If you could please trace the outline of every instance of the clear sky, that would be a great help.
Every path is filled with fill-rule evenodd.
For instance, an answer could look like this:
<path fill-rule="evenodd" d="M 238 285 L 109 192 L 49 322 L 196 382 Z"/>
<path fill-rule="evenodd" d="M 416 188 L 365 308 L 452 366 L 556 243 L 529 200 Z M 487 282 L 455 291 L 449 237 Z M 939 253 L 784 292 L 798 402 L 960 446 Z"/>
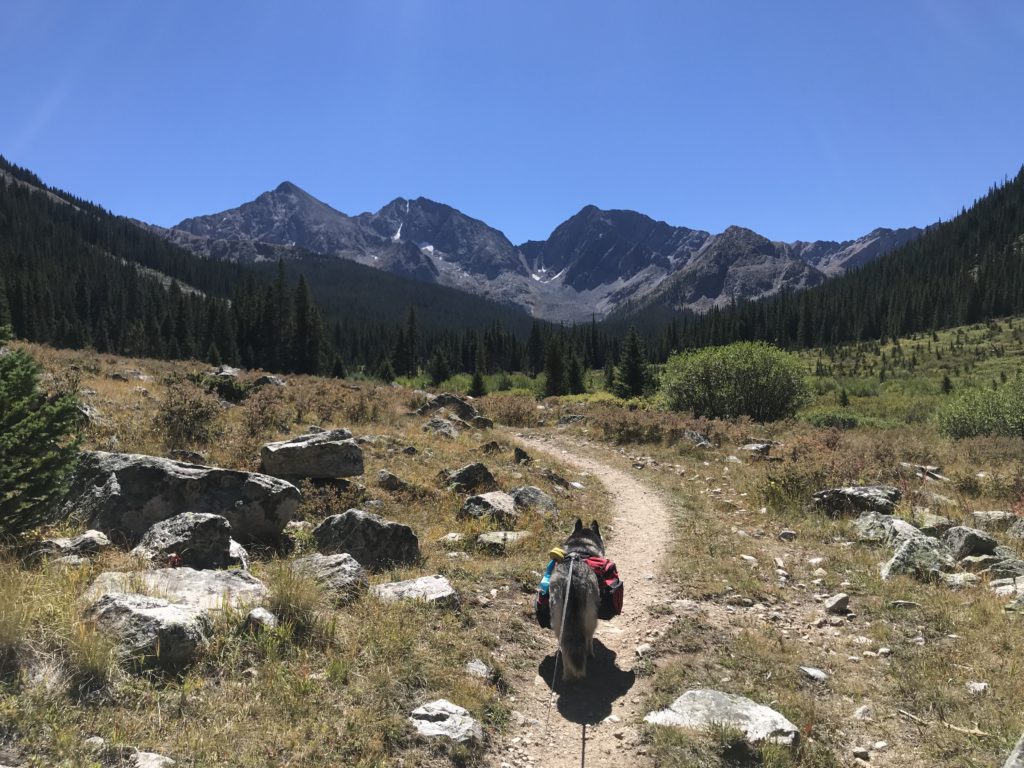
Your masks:
<path fill-rule="evenodd" d="M 921 225 L 951 216 L 1024 163 L 1024 4 L 1018 0 L 690 1 L 678 0 L 373 0 L 316 2 L 81 0 L 3 0 L 0 11 L 0 154 L 37 172 L 44 180 L 127 215 L 163 225 L 236 206 L 287 179 L 347 214 L 376 209 L 395 197 L 424 196 L 450 204 L 504 231 L 515 242 L 542 237 L 586 204 L 638 210 L 677 225 L 718 231 L 737 223 L 776 239 L 847 239 L 879 226 Z"/>

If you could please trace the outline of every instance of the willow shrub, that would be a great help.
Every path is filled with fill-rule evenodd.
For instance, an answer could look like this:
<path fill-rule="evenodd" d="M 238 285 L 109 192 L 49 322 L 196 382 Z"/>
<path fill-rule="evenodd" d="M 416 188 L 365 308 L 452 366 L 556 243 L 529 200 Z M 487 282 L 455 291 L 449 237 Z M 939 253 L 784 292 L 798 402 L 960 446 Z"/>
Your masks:
<path fill-rule="evenodd" d="M 808 398 L 810 390 L 802 363 L 797 356 L 762 342 L 742 342 L 719 347 L 711 347 L 674 356 L 667 363 L 663 372 L 660 393 L 663 404 L 671 410 L 692 411 L 696 417 L 717 418 L 733 418 L 745 415 L 758 422 L 768 422 L 791 417 Z"/>

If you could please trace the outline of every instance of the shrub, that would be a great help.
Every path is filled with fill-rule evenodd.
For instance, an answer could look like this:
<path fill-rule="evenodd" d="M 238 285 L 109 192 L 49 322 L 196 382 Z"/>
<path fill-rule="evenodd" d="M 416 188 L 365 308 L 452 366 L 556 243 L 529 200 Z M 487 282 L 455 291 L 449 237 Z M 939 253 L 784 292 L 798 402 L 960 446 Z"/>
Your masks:
<path fill-rule="evenodd" d="M 49 395 L 39 387 L 40 366 L 25 351 L 6 349 L 0 355 L 0 534 L 12 534 L 22 532 L 42 523 L 53 513 L 56 501 L 62 494 L 77 457 L 77 441 L 73 434 L 81 420 L 74 394 Z M 0 327 L 0 344 L 6 339 L 5 331 Z"/>
<path fill-rule="evenodd" d="M 821 410 L 811 411 L 803 415 L 804 420 L 813 426 L 821 428 L 852 429 L 860 426 L 861 422 L 859 417 L 851 413 L 839 410 L 823 409 Z"/>
<path fill-rule="evenodd" d="M 221 405 L 216 397 L 193 384 L 186 381 L 178 380 L 170 382 L 163 400 L 159 405 L 155 421 L 157 425 L 163 432 L 168 448 L 175 449 L 184 448 L 190 445 L 205 445 L 213 438 L 215 431 L 215 422 L 221 411 Z"/>
<path fill-rule="evenodd" d="M 663 373 L 661 391 L 663 403 L 671 410 L 691 410 L 697 417 L 730 418 L 746 415 L 759 422 L 773 421 L 792 416 L 809 395 L 809 387 L 799 358 L 768 344 L 760 342 L 743 342 L 720 347 L 707 348 L 674 356 L 668 362 Z"/>
<path fill-rule="evenodd" d="M 1024 375 L 1018 374 L 1014 380 L 994 390 L 987 389 L 972 389 L 964 392 L 942 408 L 938 414 L 938 424 L 941 432 L 954 439 L 982 436 L 1024 437 Z"/>

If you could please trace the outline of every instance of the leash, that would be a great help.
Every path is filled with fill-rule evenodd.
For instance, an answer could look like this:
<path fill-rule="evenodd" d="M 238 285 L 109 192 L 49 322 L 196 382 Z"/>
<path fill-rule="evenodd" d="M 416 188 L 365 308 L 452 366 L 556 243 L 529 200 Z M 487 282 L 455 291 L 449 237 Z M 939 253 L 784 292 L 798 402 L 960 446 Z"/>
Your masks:
<path fill-rule="evenodd" d="M 555 686 L 557 678 L 557 671 L 558 661 L 561 654 L 561 644 L 566 626 L 565 621 L 567 614 L 567 610 L 571 593 L 571 583 L 574 563 L 578 557 L 573 553 L 564 558 L 569 560 L 569 571 L 566 586 L 562 617 L 552 676 L 551 689 L 545 724 L 545 735 L 547 732 L 550 721 L 550 715 L 556 692 Z"/>

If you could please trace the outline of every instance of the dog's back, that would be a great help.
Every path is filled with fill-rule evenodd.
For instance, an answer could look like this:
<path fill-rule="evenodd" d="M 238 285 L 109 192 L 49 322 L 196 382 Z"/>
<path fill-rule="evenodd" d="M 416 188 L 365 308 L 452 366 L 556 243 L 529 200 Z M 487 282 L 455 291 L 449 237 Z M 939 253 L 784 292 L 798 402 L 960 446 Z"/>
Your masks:
<path fill-rule="evenodd" d="M 550 583 L 552 629 L 560 641 L 565 680 L 575 680 L 585 676 L 587 657 L 593 654 L 593 636 L 596 630 L 600 597 L 600 586 L 597 578 L 585 561 L 586 557 L 604 554 L 603 544 L 596 521 L 588 528 L 583 528 L 581 520 L 576 520 L 576 528 L 565 543 L 566 559 L 556 565 Z M 568 594 L 568 606 L 564 603 Z M 563 627 L 563 611 L 565 618 Z"/>

